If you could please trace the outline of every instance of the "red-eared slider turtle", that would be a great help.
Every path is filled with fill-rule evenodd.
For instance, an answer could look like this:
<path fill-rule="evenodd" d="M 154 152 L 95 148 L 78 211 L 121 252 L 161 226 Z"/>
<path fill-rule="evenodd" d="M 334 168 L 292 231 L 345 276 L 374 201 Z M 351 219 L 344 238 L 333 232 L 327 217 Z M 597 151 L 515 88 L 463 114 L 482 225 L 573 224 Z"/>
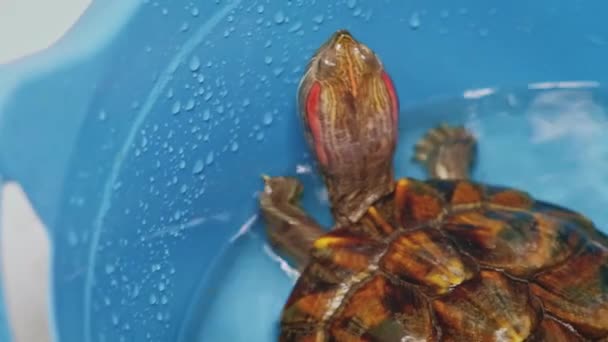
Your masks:
<path fill-rule="evenodd" d="M 272 245 L 290 256 L 302 272 L 284 308 L 280 322 L 280 341 L 571 341 L 608 339 L 608 238 L 581 214 L 534 198 L 523 191 L 472 181 L 469 174 L 477 144 L 471 133 L 461 127 L 443 125 L 429 131 L 416 146 L 416 159 L 428 170 L 429 180 L 394 179 L 393 158 L 397 140 L 398 100 L 391 80 L 377 55 L 345 31 L 338 31 L 317 52 L 310 63 L 299 88 L 299 108 L 308 139 L 328 190 L 335 227 L 327 232 L 299 207 L 297 200 L 303 188 L 297 179 L 289 177 L 265 177 L 265 187 L 259 201 Z"/>

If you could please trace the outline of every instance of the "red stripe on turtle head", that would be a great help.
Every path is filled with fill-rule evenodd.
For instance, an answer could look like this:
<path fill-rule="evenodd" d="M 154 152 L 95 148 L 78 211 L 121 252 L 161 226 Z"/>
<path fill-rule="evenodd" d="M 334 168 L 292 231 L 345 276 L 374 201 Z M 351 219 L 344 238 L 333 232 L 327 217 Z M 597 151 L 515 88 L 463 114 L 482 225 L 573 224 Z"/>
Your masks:
<path fill-rule="evenodd" d="M 399 126 L 398 125 L 399 104 L 398 99 L 394 85 L 391 78 L 386 71 L 383 71 L 381 76 L 384 83 L 389 94 L 391 102 L 391 114 L 395 127 Z"/>
<path fill-rule="evenodd" d="M 306 98 L 305 113 L 307 123 L 308 121 L 308 126 L 312 135 L 312 141 L 318 161 L 323 165 L 327 165 L 328 159 L 322 140 L 321 124 L 319 115 L 321 98 L 321 85 L 319 82 L 315 82 L 311 87 Z"/>

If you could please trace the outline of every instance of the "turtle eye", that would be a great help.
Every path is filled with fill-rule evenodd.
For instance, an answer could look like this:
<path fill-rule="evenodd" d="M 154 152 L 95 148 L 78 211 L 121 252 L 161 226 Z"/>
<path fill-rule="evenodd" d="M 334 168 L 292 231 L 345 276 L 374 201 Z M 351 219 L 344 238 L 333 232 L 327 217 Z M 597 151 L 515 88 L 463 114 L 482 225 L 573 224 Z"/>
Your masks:
<path fill-rule="evenodd" d="M 321 102 L 320 94 L 321 96 L 321 85 L 319 82 L 315 82 L 311 87 L 306 98 L 305 115 L 308 128 L 311 133 L 314 147 L 318 161 L 323 165 L 327 165 L 328 160 L 326 151 L 322 143 L 322 139 L 321 124 L 319 116 Z"/>
<path fill-rule="evenodd" d="M 397 125 L 398 119 L 399 104 L 394 85 L 389 75 L 383 70 L 381 77 L 385 85 L 389 95 L 391 103 L 391 114 L 394 124 Z"/>

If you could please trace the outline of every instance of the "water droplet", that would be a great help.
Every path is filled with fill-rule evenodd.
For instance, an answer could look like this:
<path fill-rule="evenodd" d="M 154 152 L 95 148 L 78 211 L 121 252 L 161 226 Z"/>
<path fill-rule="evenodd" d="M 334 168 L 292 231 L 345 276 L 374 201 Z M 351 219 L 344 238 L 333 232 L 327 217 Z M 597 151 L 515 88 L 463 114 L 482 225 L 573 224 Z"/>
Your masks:
<path fill-rule="evenodd" d="M 265 48 L 270 48 L 268 47 L 272 46 L 272 42 L 271 40 L 267 40 L 264 45 Z"/>
<path fill-rule="evenodd" d="M 191 111 L 195 107 L 195 103 L 194 99 L 189 99 L 186 104 L 185 106 L 185 110 L 187 111 Z"/>
<path fill-rule="evenodd" d="M 270 125 L 273 121 L 273 117 L 271 112 L 266 112 L 263 117 L 263 121 L 264 125 Z"/>
<path fill-rule="evenodd" d="M 173 103 L 171 111 L 174 115 L 178 114 L 181 110 L 181 105 L 180 101 L 177 101 Z"/>
<path fill-rule="evenodd" d="M 449 15 L 449 11 L 445 9 L 443 10 L 441 10 L 440 14 L 440 18 L 446 19 Z"/>
<path fill-rule="evenodd" d="M 355 8 L 357 4 L 357 0 L 347 0 L 347 7 L 351 9 Z"/>
<path fill-rule="evenodd" d="M 162 313 L 160 312 L 158 312 L 156 316 L 157 320 L 159 321 L 163 321 L 164 318 Z"/>
<path fill-rule="evenodd" d="M 292 33 L 298 31 L 302 26 L 302 22 L 300 21 L 296 21 L 288 30 L 288 32 Z"/>
<path fill-rule="evenodd" d="M 315 190 L 317 199 L 320 203 L 327 204 L 329 201 L 329 197 L 327 189 L 324 187 L 316 191 Z"/>
<path fill-rule="evenodd" d="M 132 293 L 132 298 L 137 298 L 140 292 L 140 287 L 138 285 L 134 285 Z"/>
<path fill-rule="evenodd" d="M 189 187 L 185 184 L 183 184 L 180 188 L 180 193 L 182 193 L 182 194 L 187 192 L 188 188 Z"/>
<path fill-rule="evenodd" d="M 105 269 L 106 274 L 110 274 L 114 272 L 115 268 L 114 265 L 110 264 L 106 264 Z"/>
<path fill-rule="evenodd" d="M 179 163 L 179 167 L 180 169 L 184 169 L 186 166 L 186 162 L 183 160 L 182 159 Z"/>
<path fill-rule="evenodd" d="M 196 71 L 200 68 L 201 64 L 199 57 L 195 55 L 196 56 L 192 56 L 190 60 L 189 65 L 191 71 Z"/>
<path fill-rule="evenodd" d="M 207 156 L 205 161 L 207 165 L 211 165 L 214 161 L 214 155 L 213 151 L 210 151 Z"/>
<path fill-rule="evenodd" d="M 247 107 L 249 106 L 251 102 L 249 98 L 245 98 L 243 101 L 242 105 L 243 107 Z"/>
<path fill-rule="evenodd" d="M 322 24 L 324 20 L 324 16 L 322 14 L 314 16 L 312 20 L 314 20 L 312 21 L 318 24 Z"/>
<path fill-rule="evenodd" d="M 203 112 L 202 117 L 203 121 L 207 121 L 210 120 L 211 114 L 210 110 L 209 109 L 205 109 Z"/>
<path fill-rule="evenodd" d="M 173 98 L 174 94 L 173 88 L 169 88 L 166 95 L 169 99 Z"/>
<path fill-rule="evenodd" d="M 111 305 L 111 301 L 109 297 L 105 296 L 104 299 L 104 303 L 106 306 L 110 306 Z"/>
<path fill-rule="evenodd" d="M 256 140 L 258 141 L 262 141 L 264 138 L 265 137 L 263 132 L 258 132 L 256 135 Z"/>
<path fill-rule="evenodd" d="M 485 28 L 481 28 L 480 30 L 479 28 L 479 35 L 482 37 L 484 37 L 488 36 L 489 32 L 489 30 Z"/>
<path fill-rule="evenodd" d="M 230 149 L 233 153 L 234 152 L 238 151 L 239 147 L 238 143 L 237 142 L 233 142 L 231 145 Z"/>
<path fill-rule="evenodd" d="M 204 97 L 204 100 L 207 102 L 212 98 L 213 94 L 212 92 L 207 92 Z"/>
<path fill-rule="evenodd" d="M 410 18 L 409 23 L 411 29 L 416 30 L 420 27 L 421 23 L 419 14 L 417 13 L 419 12 L 414 12 Z"/>
<path fill-rule="evenodd" d="M 149 298 L 149 303 L 153 305 L 157 303 L 157 298 L 155 294 L 151 294 Z"/>
<path fill-rule="evenodd" d="M 223 105 L 220 105 L 216 107 L 216 109 L 217 113 L 222 114 L 224 113 L 225 109 Z"/>
<path fill-rule="evenodd" d="M 107 118 L 107 113 L 103 110 L 101 110 L 98 115 L 98 119 L 101 121 L 105 121 Z"/>
<path fill-rule="evenodd" d="M 148 140 L 146 136 L 142 136 L 141 143 L 141 147 L 144 148 L 147 146 L 148 142 Z"/>
<path fill-rule="evenodd" d="M 117 190 L 121 188 L 122 188 L 122 182 L 118 181 L 119 182 L 114 183 L 114 186 L 112 186 L 112 189 Z"/>
<path fill-rule="evenodd" d="M 274 21 L 276 24 L 280 24 L 284 23 L 285 19 L 285 15 L 283 11 L 279 11 L 275 13 L 274 17 Z"/>
<path fill-rule="evenodd" d="M 116 327 L 119 323 L 119 318 L 114 312 L 111 317 L 112 322 Z"/>
<path fill-rule="evenodd" d="M 197 7 L 193 7 L 191 10 L 191 15 L 195 17 L 197 17 L 199 14 L 199 9 Z"/>
<path fill-rule="evenodd" d="M 205 79 L 204 75 L 203 74 L 199 74 L 197 77 L 198 82 L 200 83 L 204 83 Z M 203 89 L 202 87 L 199 89 Z M 204 93 L 204 90 L 203 91 Z"/>
<path fill-rule="evenodd" d="M 168 13 L 168 9 L 167 8 L 163 8 L 162 10 L 162 14 L 165 15 L 169 14 Z"/>
<path fill-rule="evenodd" d="M 283 73 L 284 69 L 283 67 L 276 67 L 278 68 L 273 69 L 273 73 L 275 77 L 278 77 L 279 76 Z"/>
<path fill-rule="evenodd" d="M 166 288 L 166 286 L 164 282 L 160 282 L 158 285 L 159 292 L 160 291 L 164 291 Z"/>
<path fill-rule="evenodd" d="M 273 60 L 271 56 L 266 56 L 264 60 L 264 62 L 268 65 L 270 65 L 271 64 Z"/>
<path fill-rule="evenodd" d="M 180 30 L 181 32 L 185 32 L 188 31 L 189 27 L 189 24 L 186 22 L 185 22 L 181 25 Z"/>
<path fill-rule="evenodd" d="M 262 13 L 264 12 L 264 6 L 262 5 L 258 5 L 257 8 L 257 12 L 261 14 Z"/>
<path fill-rule="evenodd" d="M 161 298 L 161 304 L 163 304 L 163 305 L 168 303 L 168 297 L 166 295 L 162 295 Z"/>
<path fill-rule="evenodd" d="M 197 160 L 194 165 L 192 170 L 193 174 L 200 174 L 204 169 L 205 165 L 203 161 L 201 160 Z"/>
<path fill-rule="evenodd" d="M 180 220 L 180 219 L 182 216 L 182 214 L 180 210 L 178 210 L 174 213 L 173 217 L 176 221 Z"/>

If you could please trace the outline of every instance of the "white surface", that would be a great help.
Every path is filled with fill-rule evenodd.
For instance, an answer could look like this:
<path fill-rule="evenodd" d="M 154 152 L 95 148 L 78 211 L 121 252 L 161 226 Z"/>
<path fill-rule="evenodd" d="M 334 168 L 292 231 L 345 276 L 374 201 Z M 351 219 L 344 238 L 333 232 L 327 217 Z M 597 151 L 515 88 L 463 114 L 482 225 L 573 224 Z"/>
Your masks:
<path fill-rule="evenodd" d="M 48 311 L 49 247 L 45 229 L 32 209 L 20 187 L 15 184 L 8 184 L 2 190 L 2 197 L 0 237 L 0 245 L 2 256 L 2 274 L 9 319 L 12 326 L 12 332 L 15 342 L 50 342 Z M 92 0 L 0 0 L 0 64 L 7 63 L 47 48 L 63 36 L 68 29 L 71 28 Z"/>
<path fill-rule="evenodd" d="M 2 253 L 2 274 L 6 299 L 13 336 L 16 342 L 43 342 L 50 341 L 49 322 L 47 311 L 48 296 L 49 254 L 49 241 L 44 227 L 34 212 L 21 188 L 16 183 L 9 183 L 2 190 L 2 207 L 0 246 Z"/>
<path fill-rule="evenodd" d="M 91 0 L 0 0 L 0 64 L 8 62 L 44 49 L 48 47 L 59 39 L 76 21 L 81 14 L 90 4 Z"/>

